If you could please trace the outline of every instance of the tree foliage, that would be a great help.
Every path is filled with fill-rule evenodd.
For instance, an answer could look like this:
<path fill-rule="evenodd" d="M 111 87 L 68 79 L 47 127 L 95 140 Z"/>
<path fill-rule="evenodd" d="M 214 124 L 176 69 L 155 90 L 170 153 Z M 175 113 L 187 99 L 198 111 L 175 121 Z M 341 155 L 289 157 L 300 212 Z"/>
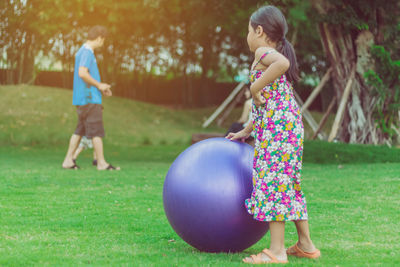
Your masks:
<path fill-rule="evenodd" d="M 400 2 L 395 0 L 382 1 L 370 0 L 313 0 L 312 4 L 318 15 L 316 19 L 319 23 L 320 32 L 329 64 L 332 68 L 332 80 L 337 98 L 341 100 L 345 86 L 349 80 L 353 81 L 351 95 L 345 104 L 348 108 L 343 116 L 337 137 L 342 141 L 348 142 L 375 143 L 390 143 L 393 130 L 399 124 L 398 107 L 395 103 L 398 99 L 398 87 L 394 84 L 398 83 L 398 70 L 396 66 L 400 53 L 399 39 L 400 21 Z M 352 69 L 357 70 L 354 78 L 350 75 Z"/>
<path fill-rule="evenodd" d="M 380 128 L 391 138 L 394 136 L 396 129 L 391 125 L 398 125 L 399 123 L 400 97 L 400 60 L 393 60 L 389 52 L 382 46 L 376 46 L 378 45 L 372 47 L 372 53 L 376 62 L 376 70 L 369 70 L 364 75 L 368 83 L 373 89 L 373 94 L 378 98 L 375 107 L 375 115 L 376 121 Z"/>
<path fill-rule="evenodd" d="M 174 0 L 159 0 L 155 1 L 141 0 L 131 1 L 85 0 L 43 0 L 39 1 L 29 0 L 6 0 L 0 5 L 1 27 L 2 34 L 0 40 L 3 52 L 3 65 L 11 69 L 19 69 L 23 66 L 33 65 L 28 63 L 40 53 L 62 62 L 62 66 L 65 71 L 72 71 L 74 54 L 85 39 L 85 33 L 90 26 L 98 24 L 106 26 L 110 32 L 106 45 L 99 54 L 99 61 L 104 61 L 102 72 L 107 78 L 115 80 L 118 73 L 130 73 L 139 77 L 156 73 L 172 77 L 190 75 L 196 75 L 206 78 L 216 79 L 224 74 L 231 77 L 240 69 L 248 66 L 251 59 L 246 42 L 247 26 L 250 14 L 260 5 L 259 1 L 252 0 L 248 1 Z M 297 0 L 275 1 L 268 2 L 280 7 L 287 16 L 291 26 L 289 34 L 298 45 L 299 56 L 305 59 L 300 61 L 307 73 L 317 60 L 309 54 L 321 55 L 320 49 L 313 49 L 319 46 L 315 25 L 307 18 L 310 13 L 310 5 L 303 1 Z M 304 38 L 315 40 L 314 44 L 303 45 Z M 20 52 L 26 50 L 26 55 Z M 27 82 L 23 79 L 18 82 Z"/>

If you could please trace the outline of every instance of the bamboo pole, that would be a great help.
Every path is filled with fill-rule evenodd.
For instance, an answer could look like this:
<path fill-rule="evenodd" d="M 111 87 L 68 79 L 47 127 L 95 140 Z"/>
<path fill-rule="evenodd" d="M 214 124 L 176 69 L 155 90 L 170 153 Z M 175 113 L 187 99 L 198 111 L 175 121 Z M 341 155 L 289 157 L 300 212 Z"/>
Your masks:
<path fill-rule="evenodd" d="M 223 122 L 224 122 L 236 105 L 240 102 L 244 95 L 245 91 L 246 90 L 241 90 L 236 96 L 232 102 L 227 106 L 222 114 L 217 121 L 217 125 L 220 126 L 221 126 Z"/>
<path fill-rule="evenodd" d="M 329 68 L 327 72 L 324 75 L 317 87 L 314 89 L 301 108 L 301 112 L 302 112 L 308 108 L 322 89 L 325 84 L 326 84 L 330 77 L 330 74 L 332 70 L 332 68 Z"/>
<path fill-rule="evenodd" d="M 355 73 L 355 66 L 353 66 L 351 72 L 341 99 L 332 128 L 330 134 L 328 138 L 328 142 L 332 142 L 333 140 L 336 136 L 341 122 L 343 118 L 343 114 L 345 109 L 345 106 L 348 100 L 349 95 L 351 91 L 352 85 L 354 79 Z"/>
<path fill-rule="evenodd" d="M 325 124 L 330 114 L 333 109 L 334 105 L 336 101 L 336 95 L 332 100 L 327 109 L 327 110 L 323 116 L 319 124 L 318 128 L 314 134 L 311 139 L 314 140 Z"/>
<path fill-rule="evenodd" d="M 238 84 L 231 93 L 224 101 L 215 111 L 203 124 L 202 127 L 205 128 L 209 126 L 215 119 L 226 107 L 234 98 L 236 94 L 238 94 L 242 88 L 242 87 L 246 84 L 242 82 Z"/>
<path fill-rule="evenodd" d="M 303 118 L 305 119 L 312 129 L 314 133 L 315 133 L 318 127 L 318 125 L 316 121 L 314 119 L 311 114 L 308 110 L 304 110 L 304 111 L 302 114 Z M 303 104 L 303 102 L 300 97 L 295 90 L 294 92 L 293 90 L 295 98 L 299 105 L 302 106 Z M 317 137 L 321 140 L 325 139 L 323 134 L 319 133 Z"/>

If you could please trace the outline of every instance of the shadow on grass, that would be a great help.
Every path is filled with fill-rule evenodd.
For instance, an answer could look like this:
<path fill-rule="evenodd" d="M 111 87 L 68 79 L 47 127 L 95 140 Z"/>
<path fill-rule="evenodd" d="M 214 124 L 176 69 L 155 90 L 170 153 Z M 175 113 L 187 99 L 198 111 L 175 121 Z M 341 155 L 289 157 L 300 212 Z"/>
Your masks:
<path fill-rule="evenodd" d="M 362 145 L 339 143 L 330 143 L 322 141 L 305 141 L 303 159 L 303 163 L 330 164 L 341 164 L 350 163 L 354 164 L 375 163 L 396 163 L 400 162 L 400 148 L 390 148 L 385 146 Z M 114 161 L 146 162 L 150 161 L 162 163 L 172 163 L 180 153 L 190 146 L 187 142 L 179 144 L 141 145 L 123 146 L 109 145 L 105 144 L 105 157 Z M 46 146 L 42 145 L 36 146 L 17 146 L 9 145 L 0 147 L 0 152 L 5 155 L 11 156 L 14 154 L 19 157 L 24 154 L 28 157 L 32 158 L 41 157 L 47 155 L 58 157 L 61 162 L 68 148 L 60 146 Z M 90 159 L 92 156 L 92 152 L 84 151 L 81 157 Z M 24 153 L 21 154 L 21 149 Z"/>
<path fill-rule="evenodd" d="M 331 143 L 320 141 L 306 141 L 304 145 L 304 151 L 303 162 L 324 164 L 357 163 L 385 163 L 389 162 L 393 163 L 400 162 L 400 148 L 390 148 L 386 146 L 361 145 L 357 144 Z"/>

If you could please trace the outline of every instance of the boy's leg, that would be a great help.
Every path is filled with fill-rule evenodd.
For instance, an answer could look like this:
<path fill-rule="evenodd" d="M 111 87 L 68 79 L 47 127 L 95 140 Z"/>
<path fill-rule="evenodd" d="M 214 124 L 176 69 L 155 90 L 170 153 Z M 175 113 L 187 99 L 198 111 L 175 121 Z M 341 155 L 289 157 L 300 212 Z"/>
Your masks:
<path fill-rule="evenodd" d="M 81 136 L 76 134 L 73 134 L 70 139 L 70 140 L 66 156 L 62 164 L 62 167 L 65 168 L 69 168 L 73 166 L 74 166 L 73 157 L 73 155 L 77 148 L 81 139 Z"/>
<path fill-rule="evenodd" d="M 103 169 L 107 167 L 108 165 L 104 157 L 103 145 L 102 138 L 100 137 L 93 137 L 92 139 L 94 150 L 94 152 L 96 156 L 98 169 Z"/>
<path fill-rule="evenodd" d="M 309 225 L 307 220 L 297 220 L 299 221 L 294 221 L 297 230 L 298 236 L 298 244 L 299 248 L 306 252 L 310 252 L 311 253 L 315 251 L 316 249 L 310 237 Z"/>
<path fill-rule="evenodd" d="M 93 159 L 92 164 L 93 166 L 97 166 L 97 159 L 96 152 L 93 148 Z"/>
<path fill-rule="evenodd" d="M 78 146 L 77 150 L 76 148 L 74 155 L 73 153 L 73 160 L 76 160 L 80 153 L 84 150 L 83 146 Z"/>
<path fill-rule="evenodd" d="M 84 121 L 86 117 L 87 108 L 85 104 L 84 106 L 77 106 L 78 123 L 77 124 L 74 134 L 71 136 L 67 153 L 65 158 L 63 164 L 62 163 L 63 168 L 70 168 L 74 166 L 75 164 L 73 161 L 74 157 L 74 153 L 75 153 L 78 147 L 82 137 L 83 136 L 85 135 L 85 130 Z"/>
<path fill-rule="evenodd" d="M 100 170 L 104 170 L 106 169 L 111 165 L 105 161 L 104 155 L 102 138 L 100 137 L 93 137 L 92 139 L 93 143 L 94 151 L 96 155 L 97 161 L 97 169 Z M 119 171 L 120 167 L 115 167 L 117 171 L 118 169 Z"/>
<path fill-rule="evenodd" d="M 102 138 L 105 136 L 102 115 L 102 106 L 98 104 L 90 105 L 90 110 L 88 114 L 88 118 L 87 123 L 89 131 L 87 131 L 87 137 L 92 138 L 93 147 L 96 155 L 97 163 L 97 170 L 104 170 L 110 168 L 118 170 L 121 168 L 117 167 L 114 167 L 107 163 L 104 157 L 103 144 Z"/>

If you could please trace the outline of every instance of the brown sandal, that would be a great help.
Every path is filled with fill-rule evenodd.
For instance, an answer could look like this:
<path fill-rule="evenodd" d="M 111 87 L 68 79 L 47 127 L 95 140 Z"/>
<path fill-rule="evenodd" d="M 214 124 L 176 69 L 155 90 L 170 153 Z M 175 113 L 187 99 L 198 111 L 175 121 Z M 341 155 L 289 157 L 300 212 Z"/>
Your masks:
<path fill-rule="evenodd" d="M 288 254 L 286 255 L 291 255 L 293 256 L 306 258 L 315 259 L 320 257 L 321 255 L 320 250 L 317 249 L 313 252 L 306 252 L 299 248 L 297 242 L 296 244 L 288 248 L 286 252 Z"/>
<path fill-rule="evenodd" d="M 247 260 L 247 258 L 243 259 L 244 264 L 245 263 L 254 264 L 271 264 L 275 263 L 282 264 L 288 263 L 288 261 L 283 261 L 279 260 L 274 256 L 270 250 L 266 249 L 265 248 L 262 252 L 256 255 L 250 255 L 251 261 Z M 268 255 L 267 256 L 271 259 L 269 260 L 263 260 L 262 258 L 262 254 Z"/>
<path fill-rule="evenodd" d="M 74 162 L 74 165 L 73 165 L 69 167 L 63 167 L 63 169 L 68 169 L 77 170 L 81 168 Z"/>

